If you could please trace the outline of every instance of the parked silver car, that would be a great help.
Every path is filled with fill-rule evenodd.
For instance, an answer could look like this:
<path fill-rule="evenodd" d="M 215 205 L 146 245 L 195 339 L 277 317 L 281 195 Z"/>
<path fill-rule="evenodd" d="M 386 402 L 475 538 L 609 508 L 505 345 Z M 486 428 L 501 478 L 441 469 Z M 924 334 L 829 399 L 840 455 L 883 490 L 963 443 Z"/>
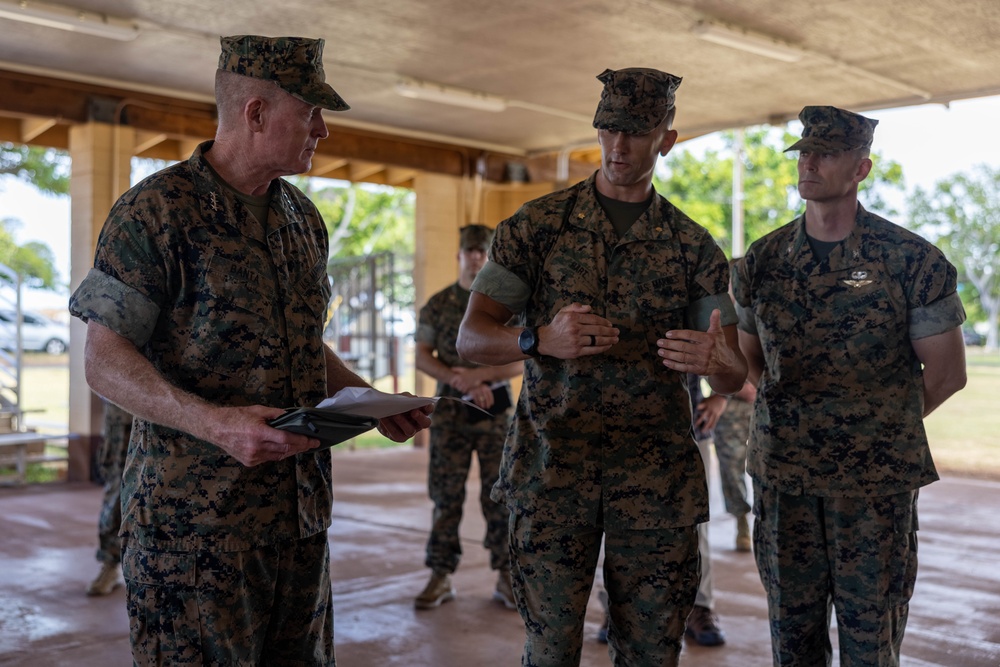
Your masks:
<path fill-rule="evenodd" d="M 55 355 L 64 353 L 68 349 L 69 341 L 69 325 L 51 319 L 39 313 L 28 311 L 22 311 L 22 343 L 24 351 L 37 351 Z M 4 349 L 13 350 L 16 346 L 16 312 L 12 310 L 0 310 L 0 344 Z"/>

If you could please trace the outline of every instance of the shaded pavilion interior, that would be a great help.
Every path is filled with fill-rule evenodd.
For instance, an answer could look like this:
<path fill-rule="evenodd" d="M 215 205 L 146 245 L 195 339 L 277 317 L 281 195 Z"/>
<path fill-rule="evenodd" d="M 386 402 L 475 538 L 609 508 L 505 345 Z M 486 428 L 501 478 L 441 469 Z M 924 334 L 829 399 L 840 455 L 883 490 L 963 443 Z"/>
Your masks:
<path fill-rule="evenodd" d="M 683 138 L 759 123 L 785 123 L 807 104 L 832 104 L 861 111 L 1000 94 L 1000 3 L 978 0 L 957 3 L 940 0 L 831 0 L 821 4 L 795 0 L 514 0 L 498 3 L 481 0 L 287 0 L 281 3 L 126 0 L 76 0 L 58 7 L 91 22 L 120 24 L 133 35 L 124 41 L 21 22 L 3 14 L 15 2 L 0 0 L 0 140 L 66 149 L 72 157 L 72 289 L 91 265 L 97 234 L 112 203 L 128 186 L 131 156 L 183 159 L 216 129 L 212 82 L 221 35 L 251 33 L 324 37 L 326 77 L 353 107 L 348 113 L 325 115 L 332 136 L 321 144 L 310 175 L 414 188 L 417 198 L 415 278 L 418 303 L 453 280 L 458 227 L 474 220 L 494 225 L 525 201 L 590 175 L 598 158 L 591 118 L 601 87 L 595 76 L 607 67 L 654 66 L 683 76 L 676 127 Z M 382 632 L 400 622 L 404 639 L 436 631 L 424 618 L 400 620 L 371 600 L 370 590 L 397 612 L 404 612 L 422 571 L 418 562 L 427 510 L 421 475 L 406 477 L 393 461 L 365 458 L 342 482 L 331 539 L 346 561 L 359 565 L 338 580 L 340 653 L 345 664 L 368 664 L 365 645 L 397 646 Z M 104 655 L 94 636 L 121 650 L 123 615 L 116 599 L 85 601 L 73 597 L 91 572 L 90 554 L 97 495 L 91 486 L 70 484 L 62 488 L 0 490 L 4 562 L 49 562 L 58 587 L 39 587 L 33 600 L 13 602 L 7 591 L 28 585 L 29 570 L 0 568 L 20 580 L 3 582 L 0 627 L 61 604 L 88 620 L 91 637 L 60 635 L 44 624 L 27 639 L 0 631 L 0 664 L 70 664 L 65 654 L 39 655 L 35 640 L 58 638 L 81 664 L 118 664 L 123 653 Z M 983 555 L 997 554 L 997 521 L 975 501 L 997 497 L 991 486 L 963 487 L 941 498 L 931 486 L 921 503 L 942 509 L 923 521 L 923 567 L 907 645 L 909 665 L 1000 665 L 998 579 Z M 83 371 L 84 328 L 75 322 L 71 346 L 71 480 L 88 480 L 91 451 L 100 431 L 102 405 L 86 386 Z M 734 574 L 721 574 L 723 615 L 733 646 L 762 646 L 764 629 L 752 565 L 740 561 Z M 476 511 L 467 511 L 467 570 L 459 581 L 471 594 L 443 613 L 442 632 L 455 625 L 501 635 L 506 645 L 517 633 L 516 616 L 500 628 L 489 616 L 465 615 L 473 595 L 490 591 L 478 542 Z M 689 664 L 760 664 L 759 652 L 692 653 Z M 467 656 L 432 652 L 412 662 L 382 654 L 380 664 L 478 664 Z M 449 94 L 447 103 L 401 96 L 398 86 L 413 83 Z M 729 544 L 725 520 L 713 526 L 713 544 Z M 381 492 L 402 503 L 379 511 L 371 505 Z M 388 543 L 400 547 L 400 561 L 371 559 L 372 552 L 390 554 Z M 586 650 L 584 664 L 600 664 L 601 652 Z M 398 459 L 420 466 L 417 450 Z M 722 551 L 719 572 L 737 555 Z M 595 606 L 587 620 L 590 633 L 600 615 Z M 515 661 L 516 649 L 495 663 Z"/>

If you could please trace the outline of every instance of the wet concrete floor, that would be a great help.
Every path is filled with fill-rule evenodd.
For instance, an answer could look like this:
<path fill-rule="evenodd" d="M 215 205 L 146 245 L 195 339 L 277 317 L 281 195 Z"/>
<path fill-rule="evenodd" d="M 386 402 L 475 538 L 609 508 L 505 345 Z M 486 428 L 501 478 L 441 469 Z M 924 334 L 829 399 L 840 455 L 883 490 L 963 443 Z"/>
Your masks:
<path fill-rule="evenodd" d="M 411 603 L 429 576 L 422 563 L 431 507 L 425 492 L 427 450 L 403 447 L 388 450 L 336 452 L 334 522 L 329 532 L 332 551 L 337 656 L 340 667 L 487 667 L 518 664 L 523 638 L 520 617 L 490 599 L 495 580 L 482 545 L 483 528 L 476 487 L 470 484 L 462 530 L 464 558 L 454 578 L 459 597 L 436 610 L 416 611 Z M 82 592 L 98 569 L 94 557 L 100 488 L 85 483 L 0 489 L 0 665 L 104 667 L 131 664 L 123 589 L 103 598 L 87 598 Z M 903 667 L 1000 667 L 1000 482 L 947 478 L 920 491 L 920 571 L 903 648 Z M 764 596 L 751 555 L 732 551 L 736 521 L 723 513 L 717 478 L 712 479 L 713 520 L 710 525 L 716 606 L 728 644 L 713 649 L 686 643 L 681 663 L 685 667 L 767 667 L 770 657 Z M 588 612 L 582 667 L 609 666 L 607 648 L 593 639 L 603 616 L 594 591 Z"/>

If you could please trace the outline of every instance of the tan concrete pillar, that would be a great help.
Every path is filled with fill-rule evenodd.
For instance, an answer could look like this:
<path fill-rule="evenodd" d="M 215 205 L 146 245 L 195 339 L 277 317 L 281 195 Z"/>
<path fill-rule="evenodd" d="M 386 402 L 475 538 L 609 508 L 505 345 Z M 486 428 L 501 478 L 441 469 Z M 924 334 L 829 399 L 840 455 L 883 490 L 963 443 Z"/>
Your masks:
<path fill-rule="evenodd" d="M 483 192 L 482 213 L 483 223 L 494 227 L 501 221 L 514 214 L 522 204 L 526 202 L 554 191 L 554 184 L 549 182 L 541 182 L 539 183 L 516 183 L 490 184 L 484 187 Z"/>
<path fill-rule="evenodd" d="M 414 266 L 415 308 L 417 312 L 433 294 L 457 280 L 458 229 L 466 223 L 464 198 L 467 183 L 460 178 L 438 174 L 420 173 L 414 178 L 415 206 L 415 241 Z M 428 396 L 434 394 L 436 382 L 421 372 L 415 371 L 415 394 Z M 414 439 L 414 445 L 418 447 L 426 445 L 428 435 L 425 430 Z"/>
<path fill-rule="evenodd" d="M 130 183 L 131 151 L 134 141 L 134 131 L 129 128 L 94 122 L 70 128 L 69 146 L 72 163 L 70 184 L 71 206 L 71 230 L 70 289 L 75 290 L 92 266 L 97 239 L 107 215 L 117 198 L 128 189 Z M 84 364 L 86 325 L 74 318 L 71 325 L 69 395 L 69 430 L 77 436 L 71 439 L 69 450 L 69 480 L 77 481 L 90 479 L 91 454 L 100 436 L 103 418 L 102 400 L 92 392 L 86 382 Z"/>

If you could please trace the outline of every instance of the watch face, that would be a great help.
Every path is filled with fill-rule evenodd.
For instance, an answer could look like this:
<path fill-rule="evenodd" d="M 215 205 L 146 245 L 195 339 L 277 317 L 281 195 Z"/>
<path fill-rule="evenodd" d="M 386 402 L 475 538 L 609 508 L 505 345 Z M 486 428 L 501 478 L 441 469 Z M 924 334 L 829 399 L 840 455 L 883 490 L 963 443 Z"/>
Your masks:
<path fill-rule="evenodd" d="M 525 328 L 520 332 L 518 339 L 519 347 L 522 353 L 532 356 L 537 355 L 537 337 L 533 328 Z"/>

